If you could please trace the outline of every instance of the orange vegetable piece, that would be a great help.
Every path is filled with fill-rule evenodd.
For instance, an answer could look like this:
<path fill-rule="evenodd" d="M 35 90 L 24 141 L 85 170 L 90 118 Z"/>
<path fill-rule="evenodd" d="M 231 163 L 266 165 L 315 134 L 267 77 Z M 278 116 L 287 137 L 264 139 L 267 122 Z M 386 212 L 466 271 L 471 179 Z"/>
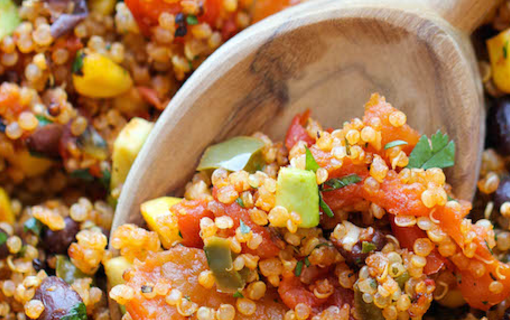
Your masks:
<path fill-rule="evenodd" d="M 190 201 L 184 200 L 172 206 L 171 211 L 177 216 L 179 230 L 182 236 L 181 244 L 188 247 L 203 248 L 203 241 L 199 235 L 200 229 L 200 219 L 206 217 L 213 218 L 213 214 L 207 208 L 207 201 Z"/>
<path fill-rule="evenodd" d="M 207 289 L 198 283 L 198 277 L 202 271 L 209 270 L 204 251 L 200 249 L 178 246 L 166 251 L 152 254 L 143 262 L 136 262 L 131 271 L 125 274 L 126 284 L 132 287 L 136 293 L 134 299 L 130 300 L 126 307 L 133 320 L 184 320 L 188 318 L 179 314 L 176 307 L 166 304 L 164 296 L 157 296 L 151 299 L 144 298 L 140 291 L 141 286 L 150 284 L 155 285 L 159 279 L 163 279 L 170 282 L 171 288 L 180 290 L 183 295 L 189 297 L 191 301 L 201 306 L 217 308 L 222 304 L 230 304 L 235 305 L 235 298 L 230 294 L 218 293 L 215 288 Z M 257 305 L 256 313 L 248 317 L 237 312 L 236 319 L 245 320 L 267 319 L 271 320 L 282 319 L 287 309 L 280 303 L 273 301 L 277 297 L 274 290 L 268 289 L 263 299 L 256 301 Z"/>
<path fill-rule="evenodd" d="M 285 140 L 285 145 L 289 151 L 297 142 L 302 141 L 306 142 L 309 148 L 315 141 L 308 134 L 305 128 L 310 115 L 310 110 L 307 110 L 301 114 L 297 114 L 293 119 L 291 124 L 287 132 Z"/>

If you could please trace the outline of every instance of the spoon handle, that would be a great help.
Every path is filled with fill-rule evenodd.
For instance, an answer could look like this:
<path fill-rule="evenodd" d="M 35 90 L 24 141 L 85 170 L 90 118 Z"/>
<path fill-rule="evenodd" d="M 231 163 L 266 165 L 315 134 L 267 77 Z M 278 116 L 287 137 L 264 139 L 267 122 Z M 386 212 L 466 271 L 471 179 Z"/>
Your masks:
<path fill-rule="evenodd" d="M 430 7 L 433 9 L 453 26 L 459 30 L 468 34 L 470 34 L 482 23 L 485 16 L 501 2 L 500 0 L 428 0 Z"/>

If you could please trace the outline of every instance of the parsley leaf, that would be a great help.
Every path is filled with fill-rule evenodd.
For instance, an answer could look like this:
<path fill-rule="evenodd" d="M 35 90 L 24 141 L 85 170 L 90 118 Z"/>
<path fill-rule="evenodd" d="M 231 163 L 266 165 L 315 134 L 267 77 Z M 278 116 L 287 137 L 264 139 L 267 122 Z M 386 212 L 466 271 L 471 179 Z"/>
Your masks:
<path fill-rule="evenodd" d="M 323 199 L 321 192 L 319 192 L 319 204 L 322 210 L 327 216 L 331 218 L 334 217 L 334 214 L 330 207 L 329 207 Z"/>
<path fill-rule="evenodd" d="M 316 172 L 320 167 L 316 161 L 308 147 L 304 147 L 306 148 L 306 170 L 310 170 L 314 172 Z"/>
<path fill-rule="evenodd" d="M 407 145 L 408 143 L 408 142 L 401 140 L 395 140 L 386 144 L 384 148 L 386 150 L 393 147 L 403 145 Z"/>
<path fill-rule="evenodd" d="M 0 232 L 0 246 L 6 243 L 6 242 L 8 238 L 7 234 L 3 232 Z"/>
<path fill-rule="evenodd" d="M 310 262 L 308 258 L 309 257 L 305 257 L 304 262 L 305 266 L 308 267 L 312 264 Z"/>
<path fill-rule="evenodd" d="M 301 275 L 303 267 L 303 261 L 298 261 L 296 265 L 295 272 L 295 276 L 298 277 Z"/>
<path fill-rule="evenodd" d="M 240 220 L 240 230 L 242 234 L 248 234 L 251 230 L 251 228 L 244 223 L 243 220 Z"/>
<path fill-rule="evenodd" d="M 244 295 L 240 292 L 238 291 L 234 293 L 233 296 L 235 298 L 244 298 Z"/>
<path fill-rule="evenodd" d="M 362 243 L 362 252 L 363 254 L 368 253 L 376 249 L 376 246 L 372 242 L 364 241 Z"/>
<path fill-rule="evenodd" d="M 430 143 L 426 135 L 421 136 L 418 142 L 409 157 L 409 161 L 408 168 L 420 168 L 424 169 L 435 168 L 444 168 L 453 166 L 455 157 L 455 143 L 452 141 L 448 141 L 449 139 L 448 135 L 441 133 L 439 130 L 431 136 Z"/>
<path fill-rule="evenodd" d="M 243 208 L 245 208 L 244 202 L 243 201 L 241 197 L 239 197 L 236 199 L 236 203 Z"/>
<path fill-rule="evenodd" d="M 43 227 L 43 225 L 40 221 L 33 217 L 30 217 L 24 224 L 24 232 L 26 232 L 30 231 L 34 234 L 38 236 L 39 236 Z"/>
<path fill-rule="evenodd" d="M 194 25 L 198 24 L 198 20 L 196 16 L 194 15 L 189 15 L 186 17 L 186 21 L 188 25 Z"/>
<path fill-rule="evenodd" d="M 82 301 L 74 306 L 73 307 L 63 318 L 62 316 L 62 320 L 87 320 L 86 306 Z"/>
<path fill-rule="evenodd" d="M 38 125 L 41 127 L 46 126 L 44 125 L 50 124 L 53 122 L 44 116 L 42 115 L 36 115 L 36 117 L 38 120 Z"/>
<path fill-rule="evenodd" d="M 491 254 L 492 255 L 494 255 L 492 248 L 490 247 L 487 241 L 488 240 L 484 240 L 487 247 L 487 248 Z"/>
<path fill-rule="evenodd" d="M 341 178 L 333 178 L 328 180 L 324 183 L 322 187 L 322 191 L 331 191 L 343 188 L 351 184 L 354 184 L 359 182 L 363 180 L 356 174 L 352 174 Z"/>

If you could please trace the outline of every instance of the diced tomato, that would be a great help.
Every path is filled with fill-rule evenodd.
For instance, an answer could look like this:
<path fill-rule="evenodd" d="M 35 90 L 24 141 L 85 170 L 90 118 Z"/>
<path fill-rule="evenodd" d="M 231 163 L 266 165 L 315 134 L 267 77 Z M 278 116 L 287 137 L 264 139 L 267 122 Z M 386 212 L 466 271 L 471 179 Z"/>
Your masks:
<path fill-rule="evenodd" d="M 8 121 L 13 121 L 17 120 L 18 115 L 27 108 L 21 105 L 20 96 L 18 91 L 9 90 L 6 83 L 0 87 L 0 115 Z"/>
<path fill-rule="evenodd" d="M 177 215 L 179 231 L 181 232 L 182 238 L 181 244 L 187 247 L 203 248 L 203 241 L 199 235 L 200 229 L 200 219 L 205 217 L 214 218 L 212 212 L 207 209 L 207 201 L 190 201 L 184 200 L 173 206 L 172 205 L 171 211 Z"/>
<path fill-rule="evenodd" d="M 182 8 L 179 1 L 175 2 L 162 0 L 154 0 L 150 1 L 140 0 L 126 0 L 125 2 L 133 15 L 144 35 L 149 36 L 151 28 L 158 25 L 158 20 L 161 13 L 166 12 L 175 15 L 182 12 Z M 198 16 L 198 20 L 201 22 L 205 22 L 209 24 L 214 28 L 216 25 L 217 21 L 221 14 L 223 0 L 200 0 L 199 4 L 203 9 L 203 14 Z"/>
<path fill-rule="evenodd" d="M 139 87 L 136 87 L 141 96 L 145 101 L 153 106 L 157 109 L 162 111 L 165 107 L 159 98 L 157 93 L 154 89 L 147 87 L 141 86 L 137 86 Z"/>
<path fill-rule="evenodd" d="M 294 4 L 298 3 L 298 1 L 292 0 L 257 0 L 254 4 L 252 18 L 253 22 L 257 22 L 288 7 Z"/>
<path fill-rule="evenodd" d="M 231 15 L 230 16 L 224 23 L 221 32 L 223 41 L 225 41 L 229 39 L 234 36 L 237 32 L 238 30 L 237 25 L 235 21 L 235 16 Z"/>
<path fill-rule="evenodd" d="M 224 215 L 231 217 L 234 221 L 234 225 L 231 229 L 231 235 L 233 235 L 234 230 L 240 226 L 240 221 L 249 226 L 252 231 L 262 236 L 263 240 L 257 249 L 253 250 L 248 248 L 244 243 L 243 246 L 243 252 L 250 253 L 258 256 L 262 259 L 269 258 L 277 256 L 280 250 L 273 240 L 268 229 L 258 225 L 252 221 L 248 210 L 242 207 L 235 202 L 229 205 L 216 201 L 215 201 L 211 208 L 215 217 L 226 216 Z"/>
<path fill-rule="evenodd" d="M 368 126 L 373 125 L 374 118 L 379 118 L 381 125 L 381 133 L 382 137 L 381 146 L 381 150 L 378 151 L 369 149 L 371 151 L 379 153 L 383 156 L 384 146 L 388 143 L 397 140 L 402 140 L 407 142 L 409 144 L 401 146 L 402 150 L 408 154 L 410 154 L 420 137 L 419 133 L 406 124 L 400 127 L 396 127 L 392 126 L 389 120 L 389 116 L 394 112 L 399 111 L 390 105 L 390 104 L 386 102 L 384 98 L 377 94 L 373 94 L 368 102 L 365 106 L 365 114 L 363 118 L 363 123 Z"/>
<path fill-rule="evenodd" d="M 468 214 L 471 209 L 471 204 L 465 201 L 460 201 L 459 204 L 460 204 L 459 208 L 451 207 L 452 206 L 444 207 L 438 207 L 432 214 L 432 218 L 439 220 L 439 225 L 443 231 L 445 231 L 462 249 L 464 246 L 464 236 L 461 231 L 460 227 L 463 219 Z"/>
<path fill-rule="evenodd" d="M 427 189 L 423 184 L 417 183 L 408 184 L 401 182 L 397 172 L 390 170 L 385 179 L 380 185 L 380 189 L 374 192 L 369 192 L 364 189 L 363 191 L 365 199 L 375 203 L 390 213 L 396 215 L 428 216 L 431 210 L 425 206 L 421 200 L 421 194 Z"/>
<path fill-rule="evenodd" d="M 316 142 L 308 134 L 305 128 L 307 122 L 310 115 L 310 110 L 308 110 L 303 113 L 296 115 L 293 119 L 291 124 L 287 132 L 285 140 L 285 145 L 289 151 L 297 142 L 302 141 L 306 142 L 309 147 Z"/>
<path fill-rule="evenodd" d="M 64 48 L 68 50 L 73 61 L 75 55 L 77 51 L 83 48 L 83 44 L 79 38 L 73 35 L 74 36 L 62 37 L 58 38 L 55 43 L 52 47 L 52 51 L 56 51 L 58 49 L 62 49 Z"/>
<path fill-rule="evenodd" d="M 487 310 L 491 307 L 506 299 L 510 294 L 510 267 L 507 265 L 499 261 L 495 261 L 491 264 L 485 264 L 486 271 L 484 275 L 478 278 L 473 275 L 469 269 L 463 270 L 459 270 L 458 285 L 466 302 L 472 307 L 483 310 Z M 503 284 L 503 290 L 499 293 L 494 293 L 489 290 L 489 286 L 495 279 Z M 496 278 L 498 274 L 497 271 L 499 267 L 499 272 L 504 278 Z"/>
<path fill-rule="evenodd" d="M 279 286 L 278 291 L 283 302 L 291 309 L 295 309 L 296 305 L 300 303 L 304 303 L 311 308 L 317 308 L 323 304 L 327 302 L 327 299 L 320 299 L 315 296 L 314 293 L 308 290 L 298 277 L 291 275 L 283 278 Z"/>
<path fill-rule="evenodd" d="M 418 239 L 423 238 L 428 238 L 426 233 L 417 226 L 407 227 L 400 227 L 396 225 L 394 221 L 394 217 L 390 217 L 391 226 L 393 235 L 398 239 L 401 247 L 413 251 L 414 242 Z M 436 248 L 427 256 L 427 263 L 424 268 L 423 272 L 428 275 L 437 273 L 445 264 L 447 260 L 438 253 Z"/>

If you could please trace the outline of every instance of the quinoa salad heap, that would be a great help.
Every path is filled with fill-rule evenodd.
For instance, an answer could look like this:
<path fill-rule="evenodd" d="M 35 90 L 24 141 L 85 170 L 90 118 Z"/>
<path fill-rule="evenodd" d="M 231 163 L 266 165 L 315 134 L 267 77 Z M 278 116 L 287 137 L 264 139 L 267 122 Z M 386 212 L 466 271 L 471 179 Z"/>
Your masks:
<path fill-rule="evenodd" d="M 123 319 L 197 319 L 201 320 L 264 319 L 510 319 L 510 174 L 510 58 L 507 53 L 510 39 L 510 1 L 505 0 L 472 37 L 479 60 L 488 107 L 487 137 L 477 194 L 472 204 L 456 199 L 454 190 L 446 183 L 443 169 L 454 165 L 454 144 L 444 131 L 425 137 L 406 126 L 406 116 L 375 94 L 367 104 L 365 117 L 353 120 L 337 130 L 324 129 L 306 113 L 295 116 L 285 141 L 276 144 L 263 134 L 236 138 L 208 148 L 183 198 L 165 197 L 142 204 L 141 211 L 148 229 L 126 224 L 110 234 L 116 203 L 131 166 L 156 121 L 177 90 L 211 53 L 242 29 L 303 0 L 0 0 L 0 319 L 82 320 L 89 319 L 111 319 L 109 300 L 118 302 Z M 240 152 L 252 155 L 249 159 L 226 162 Z"/>

